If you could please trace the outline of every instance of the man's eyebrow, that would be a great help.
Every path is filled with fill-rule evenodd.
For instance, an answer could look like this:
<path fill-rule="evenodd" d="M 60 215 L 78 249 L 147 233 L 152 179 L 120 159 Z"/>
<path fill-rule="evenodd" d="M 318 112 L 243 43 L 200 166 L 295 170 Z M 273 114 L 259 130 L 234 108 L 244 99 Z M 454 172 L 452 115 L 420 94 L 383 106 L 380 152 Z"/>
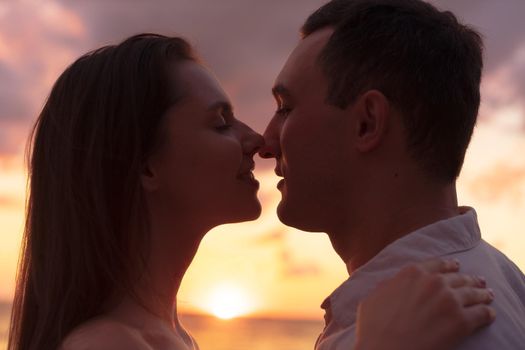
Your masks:
<path fill-rule="evenodd" d="M 275 97 L 279 96 L 290 97 L 291 95 L 289 90 L 282 84 L 277 84 L 272 88 L 272 92 Z"/>
<path fill-rule="evenodd" d="M 234 110 L 233 109 L 232 104 L 227 101 L 218 101 L 214 103 L 213 103 L 208 107 L 208 111 L 212 111 L 219 110 L 230 112 Z"/>

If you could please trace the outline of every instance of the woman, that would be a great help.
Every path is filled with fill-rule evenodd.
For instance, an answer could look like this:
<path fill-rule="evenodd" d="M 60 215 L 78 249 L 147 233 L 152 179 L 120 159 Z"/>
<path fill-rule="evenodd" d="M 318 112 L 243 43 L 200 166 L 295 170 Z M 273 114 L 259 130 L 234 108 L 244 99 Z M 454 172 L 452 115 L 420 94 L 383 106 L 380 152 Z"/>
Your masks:
<path fill-rule="evenodd" d="M 198 347 L 177 319 L 176 296 L 182 278 L 206 232 L 217 225 L 256 219 L 261 210 L 257 197 L 258 182 L 253 178 L 253 157 L 264 141 L 262 137 L 234 117 L 230 103 L 217 81 L 196 59 L 190 46 L 183 39 L 144 34 L 130 38 L 119 45 L 102 48 L 80 58 L 63 73 L 54 86 L 34 129 L 30 163 L 30 191 L 23 249 L 9 337 L 9 349 L 194 349 Z M 486 314 L 489 295 L 478 280 L 456 274 L 458 267 L 455 263 L 437 261 L 410 268 L 382 286 L 361 308 L 360 343 L 356 346 L 366 350 L 375 344 L 374 330 L 384 327 L 384 317 L 391 315 L 405 321 L 425 335 L 430 332 L 438 336 L 433 346 L 445 346 L 491 321 L 482 314 L 467 313 L 465 305 L 474 305 Z M 388 298 L 410 290 L 424 295 L 430 280 L 447 287 L 422 299 L 405 300 L 402 309 Z M 404 340 L 401 326 L 384 339 L 383 348 Z M 450 302 L 454 305 L 443 317 L 440 306 Z M 435 331 L 423 328 L 434 318 L 437 322 Z M 382 303 L 388 305 L 377 311 L 373 308 Z M 449 328 L 457 323 L 463 326 L 455 330 Z"/>

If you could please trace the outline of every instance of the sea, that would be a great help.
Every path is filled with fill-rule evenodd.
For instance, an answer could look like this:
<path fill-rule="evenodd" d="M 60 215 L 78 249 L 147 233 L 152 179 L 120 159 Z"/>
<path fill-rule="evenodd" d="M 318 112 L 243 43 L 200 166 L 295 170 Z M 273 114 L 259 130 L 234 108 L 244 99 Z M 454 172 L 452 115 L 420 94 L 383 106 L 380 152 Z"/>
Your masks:
<path fill-rule="evenodd" d="M 181 321 L 186 329 L 190 332 L 197 341 L 201 350 L 312 350 L 315 342 L 323 327 L 323 320 L 266 319 L 254 318 L 239 318 L 224 320 L 209 316 L 185 314 L 181 316 Z M 0 304 L 0 350 L 5 350 L 7 346 L 7 340 L 10 312 L 10 304 Z"/>

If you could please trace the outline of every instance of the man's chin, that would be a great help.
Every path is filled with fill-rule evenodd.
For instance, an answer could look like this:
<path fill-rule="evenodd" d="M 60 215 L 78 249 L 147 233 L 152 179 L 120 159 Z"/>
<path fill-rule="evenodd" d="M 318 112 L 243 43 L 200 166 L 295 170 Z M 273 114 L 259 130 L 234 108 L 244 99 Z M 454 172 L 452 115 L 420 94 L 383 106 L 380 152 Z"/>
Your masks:
<path fill-rule="evenodd" d="M 314 218 L 307 216 L 309 215 L 304 215 L 304 211 L 297 207 L 293 207 L 286 200 L 281 200 L 277 208 L 277 215 L 279 219 L 284 225 L 298 229 L 303 231 L 312 232 L 322 232 L 319 227 L 311 222 Z"/>

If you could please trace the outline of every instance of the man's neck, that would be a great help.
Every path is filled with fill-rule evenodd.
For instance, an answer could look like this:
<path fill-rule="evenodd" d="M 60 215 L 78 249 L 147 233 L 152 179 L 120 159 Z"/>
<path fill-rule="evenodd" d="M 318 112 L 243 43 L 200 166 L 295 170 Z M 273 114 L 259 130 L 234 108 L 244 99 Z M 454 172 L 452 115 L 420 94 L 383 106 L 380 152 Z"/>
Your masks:
<path fill-rule="evenodd" d="M 334 248 L 347 266 L 350 275 L 358 268 L 365 264 L 387 246 L 398 239 L 414 231 L 438 221 L 450 218 L 459 214 L 456 195 L 455 186 L 452 185 L 438 190 L 420 191 L 416 190 L 395 195 L 384 196 L 382 201 L 380 197 L 375 201 L 369 201 L 370 205 L 361 208 L 361 212 L 354 210 L 352 214 L 347 216 L 352 220 L 332 232 L 328 233 Z"/>

